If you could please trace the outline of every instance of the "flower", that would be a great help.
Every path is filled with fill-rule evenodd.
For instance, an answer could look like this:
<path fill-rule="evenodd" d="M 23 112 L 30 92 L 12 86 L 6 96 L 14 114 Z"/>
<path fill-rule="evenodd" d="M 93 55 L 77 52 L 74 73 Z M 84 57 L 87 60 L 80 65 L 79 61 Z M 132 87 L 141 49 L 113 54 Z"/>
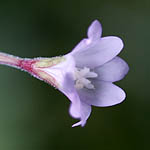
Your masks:
<path fill-rule="evenodd" d="M 48 75 L 50 75 L 56 81 L 52 84 L 62 92 L 70 99 L 71 103 L 69 111 L 72 117 L 79 119 L 81 120 L 72 126 L 73 127 L 80 125 L 84 126 L 91 113 L 91 106 L 105 107 L 115 105 L 122 102 L 125 99 L 126 95 L 124 91 L 112 83 L 122 79 L 128 72 L 129 68 L 126 62 L 117 56 L 123 48 L 123 44 L 122 40 L 118 37 L 112 36 L 105 37 L 101 37 L 102 32 L 102 28 L 100 23 L 96 19 L 90 26 L 87 32 L 88 38 L 84 39 L 69 53 L 57 59 L 63 59 L 63 61 L 53 66 L 47 67 L 42 68 L 41 70 Z M 40 62 L 42 62 L 42 58 Z"/>
<path fill-rule="evenodd" d="M 125 99 L 126 95 L 124 91 L 113 83 L 122 79 L 128 72 L 129 68 L 126 62 L 117 56 L 123 48 L 123 44 L 122 40 L 118 37 L 113 36 L 101 37 L 102 33 L 102 28 L 100 23 L 96 19 L 90 26 L 87 33 L 88 38 L 83 39 L 71 52 L 63 56 L 56 57 L 50 58 L 44 58 L 24 59 L 0 52 L 0 64 L 3 64 L 21 69 L 28 72 L 35 77 L 48 83 L 60 90 L 61 92 L 69 98 L 71 102 L 69 111 L 71 116 L 80 120 L 79 122 L 74 124 L 72 127 L 79 126 L 79 125 L 84 126 L 91 113 L 91 106 L 105 107 L 115 105 L 122 102 Z"/>

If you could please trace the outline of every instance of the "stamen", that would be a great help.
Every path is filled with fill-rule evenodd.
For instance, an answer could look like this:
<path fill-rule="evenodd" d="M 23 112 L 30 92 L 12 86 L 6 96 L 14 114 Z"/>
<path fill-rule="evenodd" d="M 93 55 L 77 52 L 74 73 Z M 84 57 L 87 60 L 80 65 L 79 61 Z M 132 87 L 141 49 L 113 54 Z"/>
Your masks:
<path fill-rule="evenodd" d="M 74 78 L 75 82 L 75 86 L 77 89 L 81 89 L 85 87 L 85 88 L 90 89 L 94 89 L 95 87 L 94 86 L 89 79 L 90 78 L 96 78 L 98 75 L 94 72 L 90 71 L 90 68 L 84 67 L 83 69 L 79 68 L 76 68 L 75 70 L 75 74 Z"/>

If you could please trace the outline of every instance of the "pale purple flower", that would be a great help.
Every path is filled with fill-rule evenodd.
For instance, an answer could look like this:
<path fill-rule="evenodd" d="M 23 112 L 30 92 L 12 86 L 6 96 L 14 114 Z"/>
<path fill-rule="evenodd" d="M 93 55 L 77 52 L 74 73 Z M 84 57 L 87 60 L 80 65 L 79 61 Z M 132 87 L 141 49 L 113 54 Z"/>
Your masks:
<path fill-rule="evenodd" d="M 123 101 L 126 97 L 125 93 L 122 89 L 112 83 L 121 80 L 128 72 L 129 68 L 126 62 L 117 56 L 123 48 L 123 43 L 121 39 L 115 36 L 101 37 L 102 29 L 100 24 L 96 19 L 91 25 L 88 30 L 88 38 L 84 39 L 68 54 L 63 57 L 67 60 L 55 66 L 50 68 L 45 68 L 44 71 L 54 77 L 61 86 L 58 89 L 66 95 L 70 99 L 71 103 L 69 111 L 72 117 L 80 119 L 80 121 L 72 126 L 72 127 L 80 125 L 84 126 L 91 112 L 91 105 L 101 107 L 111 106 L 119 103 Z"/>
<path fill-rule="evenodd" d="M 126 96 L 124 91 L 112 83 L 122 79 L 128 72 L 129 68 L 126 62 L 117 56 L 123 48 L 123 44 L 122 40 L 118 37 L 113 36 L 101 37 L 102 33 L 102 28 L 99 22 L 96 19 L 90 26 L 87 34 L 88 38 L 82 40 L 70 53 L 63 56 L 51 58 L 49 58 L 21 59 L 23 58 L 16 57 L 2 53 L 0 53 L 0 64 L 4 64 L 19 68 L 28 72 L 37 78 L 43 80 L 48 83 L 54 86 L 67 96 L 71 102 L 69 110 L 71 116 L 80 120 L 80 121 L 72 126 L 73 127 L 80 125 L 84 126 L 91 112 L 91 106 L 105 107 L 115 105 L 122 102 Z"/>

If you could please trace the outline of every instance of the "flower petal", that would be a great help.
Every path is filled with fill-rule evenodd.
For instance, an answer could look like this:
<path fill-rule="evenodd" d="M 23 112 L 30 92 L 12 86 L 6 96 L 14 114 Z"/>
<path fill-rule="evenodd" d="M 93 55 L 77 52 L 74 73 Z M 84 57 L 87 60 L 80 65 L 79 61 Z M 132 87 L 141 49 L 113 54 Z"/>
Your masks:
<path fill-rule="evenodd" d="M 74 106 L 73 102 L 70 107 L 70 113 L 72 116 L 72 113 L 74 111 L 74 115 L 76 110 L 77 111 L 81 112 L 80 113 L 80 121 L 76 123 L 73 125 L 71 126 L 73 127 L 81 125 L 83 127 L 86 123 L 87 120 L 90 115 L 91 111 L 91 106 L 81 101 L 80 102 L 80 109 L 78 110 L 79 109 L 74 109 L 72 108 L 74 107 Z M 73 109 L 73 110 L 72 112 L 72 109 Z"/>
<path fill-rule="evenodd" d="M 83 126 L 85 125 L 86 121 L 90 115 L 91 111 L 91 106 L 81 101 L 77 92 L 75 88 L 74 87 L 74 82 L 72 74 L 68 74 L 70 73 L 66 74 L 63 85 L 63 88 L 58 89 L 63 93 L 70 99 L 71 103 L 69 110 L 70 114 L 72 117 L 80 119 L 80 122 L 77 123 L 72 126 L 73 127 L 80 125 Z"/>
<path fill-rule="evenodd" d="M 98 20 L 94 20 L 96 21 L 93 21 L 91 25 L 89 26 L 87 36 L 88 34 L 88 38 L 91 38 L 89 39 L 95 40 L 101 37 L 102 33 L 102 27 L 99 21 Z"/>
<path fill-rule="evenodd" d="M 108 36 L 95 41 L 96 42 L 92 42 L 89 44 L 83 48 L 84 47 L 82 42 L 82 47 L 83 49 L 77 51 L 69 53 L 72 54 L 76 62 L 76 65 L 79 67 L 85 67 L 85 66 L 90 68 L 94 68 L 104 64 L 105 63 L 109 61 L 115 57 L 115 56 L 119 54 L 123 47 L 123 43 L 121 39 L 117 37 L 113 36 Z M 85 44 L 86 45 L 86 41 Z"/>
<path fill-rule="evenodd" d="M 127 64 L 124 60 L 119 57 L 115 57 L 115 58 L 101 66 L 94 69 L 94 73 L 95 71 L 98 75 L 98 79 L 104 81 L 108 81 L 113 82 L 121 80 L 128 72 L 129 70 L 129 68 Z"/>
<path fill-rule="evenodd" d="M 78 93 L 81 100 L 90 105 L 98 106 L 103 107 L 115 105 L 122 102 L 125 98 L 126 97 L 125 93 L 122 89 L 110 82 L 98 81 L 93 81 L 93 83 L 95 87 L 95 89 L 93 90 L 85 89 L 85 88 L 78 90 Z"/>

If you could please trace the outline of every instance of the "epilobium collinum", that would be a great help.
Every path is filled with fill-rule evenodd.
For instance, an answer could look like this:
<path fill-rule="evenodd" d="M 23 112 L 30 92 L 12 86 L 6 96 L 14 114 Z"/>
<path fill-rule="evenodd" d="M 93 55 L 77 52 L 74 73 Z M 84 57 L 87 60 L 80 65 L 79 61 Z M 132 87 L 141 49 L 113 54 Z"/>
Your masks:
<path fill-rule="evenodd" d="M 84 126 L 91 112 L 91 106 L 105 107 L 115 105 L 123 101 L 126 96 L 124 91 L 112 83 L 122 79 L 128 72 L 129 68 L 126 62 L 117 56 L 123 48 L 123 44 L 122 40 L 118 37 L 114 36 L 101 37 L 102 33 L 102 28 L 100 23 L 96 20 L 89 26 L 87 34 L 88 38 L 83 39 L 71 52 L 63 56 L 56 57 L 50 58 L 43 58 L 25 59 L 6 54 L 4 53 L 0 53 L 0 64 L 5 64 L 28 72 L 35 77 L 46 82 L 51 85 L 55 87 L 63 93 L 70 99 L 71 103 L 69 111 L 71 116 L 80 120 L 80 121 L 72 126 L 73 127 L 80 125 Z"/>

